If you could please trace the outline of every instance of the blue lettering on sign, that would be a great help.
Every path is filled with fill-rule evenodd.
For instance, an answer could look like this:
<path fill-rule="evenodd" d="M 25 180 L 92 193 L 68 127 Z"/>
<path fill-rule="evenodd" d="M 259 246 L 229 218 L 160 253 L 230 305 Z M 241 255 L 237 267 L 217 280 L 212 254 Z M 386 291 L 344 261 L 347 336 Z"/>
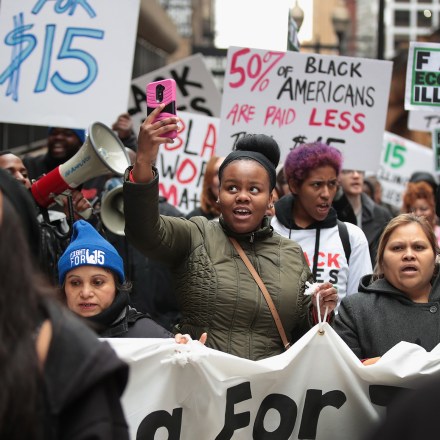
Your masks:
<path fill-rule="evenodd" d="M 54 7 L 54 11 L 59 14 L 65 13 L 67 11 L 70 16 L 74 14 L 76 9 L 77 5 L 81 5 L 90 17 L 91 18 L 96 17 L 96 13 L 87 1 L 88 0 L 56 0 Z M 53 0 L 38 0 L 37 4 L 34 7 L 31 12 L 35 15 L 39 13 L 45 4 L 49 1 L 55 1 Z"/>
<path fill-rule="evenodd" d="M 11 62 L 7 69 L 0 75 L 0 84 L 3 84 L 9 77 L 9 85 L 6 94 L 6 96 L 12 95 L 13 101 L 18 101 L 18 90 L 20 71 L 20 67 L 22 63 L 32 52 L 37 44 L 37 40 L 34 35 L 24 34 L 25 31 L 32 29 L 33 25 L 24 25 L 24 20 L 23 13 L 18 14 L 20 15 L 14 17 L 14 29 L 7 34 L 5 38 L 5 43 L 8 45 L 13 47 Z"/>
<path fill-rule="evenodd" d="M 69 169 L 65 172 L 65 177 L 66 177 L 73 173 L 80 168 L 86 163 L 90 160 L 90 158 L 92 157 L 88 156 L 84 158 L 79 162 L 79 163 Z"/>
<path fill-rule="evenodd" d="M 40 66 L 33 93 L 41 93 L 46 91 L 49 83 L 59 92 L 65 94 L 79 94 L 88 89 L 96 80 L 98 73 L 98 63 L 95 57 L 85 50 L 74 47 L 79 38 L 91 38 L 103 41 L 105 32 L 101 29 L 77 27 L 67 27 L 61 45 L 57 53 L 54 44 L 56 32 L 56 24 L 47 24 L 45 29 Z M 14 101 L 19 101 L 20 72 L 22 64 L 33 52 L 38 45 L 38 36 L 29 32 L 35 24 L 24 24 L 24 12 L 13 17 L 14 28 L 5 36 L 4 43 L 12 49 L 10 65 L 0 74 L 0 85 L 8 81 L 6 96 L 11 96 Z M 35 15 L 39 13 L 47 2 L 52 2 L 54 11 L 59 14 L 63 13 L 74 14 L 78 5 L 82 7 L 90 18 L 97 17 L 96 13 L 87 0 L 38 0 L 31 12 Z M 60 69 L 51 72 L 54 59 L 60 63 L 64 60 L 73 60 L 84 65 L 86 73 L 80 78 L 69 78 L 61 74 Z"/>

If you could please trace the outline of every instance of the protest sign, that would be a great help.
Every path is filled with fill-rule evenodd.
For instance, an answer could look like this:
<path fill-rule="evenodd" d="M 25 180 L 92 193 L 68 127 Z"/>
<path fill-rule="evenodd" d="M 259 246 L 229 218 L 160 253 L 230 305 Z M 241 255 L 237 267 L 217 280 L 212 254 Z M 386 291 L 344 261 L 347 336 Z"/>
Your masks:
<path fill-rule="evenodd" d="M 160 146 L 156 164 L 159 174 L 159 194 L 167 198 L 168 202 L 177 207 L 185 215 L 200 205 L 200 195 L 207 163 L 215 153 L 218 136 L 219 119 L 181 111 L 179 115 L 181 120 L 181 127 L 173 144 L 164 144 Z"/>
<path fill-rule="evenodd" d="M 344 155 L 345 168 L 363 170 L 376 169 L 379 163 L 388 101 L 392 63 L 387 61 L 291 52 L 279 52 L 245 48 L 231 47 L 228 51 L 228 63 L 224 85 L 220 125 L 219 154 L 224 156 L 233 149 L 237 140 L 247 133 L 263 133 L 273 136 L 282 149 L 282 160 L 289 150 L 302 143 L 321 140 L 340 149 Z"/>
<path fill-rule="evenodd" d="M 130 364 L 129 382 L 122 399 L 132 439 L 147 440 L 240 439 L 247 440 L 253 438 L 339 440 L 364 440 L 366 433 L 386 414 L 386 406 L 401 388 L 412 388 L 425 381 L 427 377 L 440 371 L 440 346 L 428 353 L 421 346 L 402 342 L 385 354 L 377 364 L 365 367 L 328 324 L 324 324 L 324 334 L 318 333 L 318 326 L 314 327 L 288 350 L 280 355 L 254 362 L 204 347 L 195 340 L 186 345 L 177 345 L 173 340 L 143 339 L 108 339 L 118 355 Z"/>
<path fill-rule="evenodd" d="M 173 78 L 176 82 L 177 87 L 176 94 L 176 99 L 178 115 L 180 116 L 180 112 L 187 112 L 199 114 L 207 116 L 219 117 L 220 113 L 221 95 L 215 84 L 211 74 L 204 62 L 201 54 L 197 54 L 166 66 L 132 80 L 128 108 L 133 120 L 134 128 L 136 132 L 147 115 L 146 96 L 146 87 L 148 83 L 166 78 Z"/>
<path fill-rule="evenodd" d="M 402 207 L 402 197 L 408 181 L 413 172 L 418 171 L 426 171 L 435 175 L 434 164 L 433 150 L 425 146 L 418 144 L 407 139 L 391 133 L 385 132 L 383 139 L 383 147 L 381 161 L 377 176 L 382 186 L 382 200 L 398 208 Z"/>
<path fill-rule="evenodd" d="M 411 130 L 415 130 L 427 132 L 430 132 L 436 128 L 440 128 L 440 113 L 432 111 L 416 110 L 410 110 L 408 117 L 408 128 Z"/>
<path fill-rule="evenodd" d="M 409 48 L 406 78 L 405 101 L 405 109 L 410 110 L 431 109 L 438 109 L 440 105 L 440 44 L 436 43 L 431 43 L 411 42 Z"/>
<path fill-rule="evenodd" d="M 86 128 L 96 120 L 109 125 L 126 109 L 132 66 L 140 0 L 55 0 L 2 0 L 0 12 L 0 92 L 3 96 L 0 111 L 0 120 L 4 122 L 77 128 Z"/>

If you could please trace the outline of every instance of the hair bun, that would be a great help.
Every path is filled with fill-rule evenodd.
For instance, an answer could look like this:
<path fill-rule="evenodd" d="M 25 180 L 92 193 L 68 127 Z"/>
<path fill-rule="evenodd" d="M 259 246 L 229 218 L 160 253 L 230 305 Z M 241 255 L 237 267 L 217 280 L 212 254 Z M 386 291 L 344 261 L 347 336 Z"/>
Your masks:
<path fill-rule="evenodd" d="M 280 158 L 280 149 L 277 142 L 271 137 L 263 134 L 249 134 L 244 137 L 240 138 L 236 145 L 236 151 L 250 151 L 257 152 L 262 154 L 273 164 L 275 168 L 278 166 Z"/>

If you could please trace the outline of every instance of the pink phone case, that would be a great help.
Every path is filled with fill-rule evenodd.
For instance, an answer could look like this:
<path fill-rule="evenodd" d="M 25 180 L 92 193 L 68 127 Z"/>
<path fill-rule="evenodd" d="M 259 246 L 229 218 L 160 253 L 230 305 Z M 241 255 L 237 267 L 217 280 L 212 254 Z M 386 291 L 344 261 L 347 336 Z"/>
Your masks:
<path fill-rule="evenodd" d="M 171 116 L 176 116 L 176 82 L 172 79 L 165 79 L 158 81 L 152 82 L 148 84 L 146 90 L 147 112 L 148 116 L 156 107 L 162 103 L 167 104 L 156 120 L 161 120 Z M 177 130 L 162 134 L 162 136 L 174 139 L 177 135 Z"/>

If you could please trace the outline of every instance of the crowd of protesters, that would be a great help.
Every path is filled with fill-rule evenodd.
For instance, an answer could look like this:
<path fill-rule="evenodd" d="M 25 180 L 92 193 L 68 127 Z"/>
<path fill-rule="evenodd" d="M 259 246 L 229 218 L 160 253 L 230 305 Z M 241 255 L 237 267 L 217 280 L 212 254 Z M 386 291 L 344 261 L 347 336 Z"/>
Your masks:
<path fill-rule="evenodd" d="M 415 343 L 430 351 L 439 343 L 437 314 L 430 313 L 430 307 L 439 301 L 438 261 L 440 233 L 435 208 L 437 185 L 434 176 L 422 171 L 410 177 L 400 208 L 382 203 L 380 181 L 359 170 L 345 169 L 339 149 L 317 142 L 296 147 L 280 165 L 280 148 L 273 139 L 263 134 L 245 136 L 227 157 L 212 156 L 205 174 L 201 207 L 185 217 L 158 194 L 160 177 L 154 165 L 161 143 L 174 141 L 162 136 L 178 128 L 177 116 L 155 122 L 160 106 L 143 123 L 136 142 L 129 115 L 120 115 L 112 129 L 137 154 L 123 179 L 118 180 L 124 199 L 125 235 L 118 237 L 102 223 L 99 209 L 111 175 L 101 176 L 69 194 L 61 207 L 43 209 L 35 203 L 29 190 L 33 181 L 75 155 L 84 141 L 84 131 L 57 127 L 49 129 L 46 153 L 38 157 L 23 159 L 5 150 L 0 155 L 0 224 L 1 301 L 14 317 L 13 326 L 6 318 L 1 321 L 0 363 L 5 366 L 4 385 L 0 403 L 0 419 L 10 418 L 11 423 L 0 425 L 0 438 L 23 438 L 22 424 L 45 439 L 51 424 L 47 417 L 40 425 L 36 408 L 43 400 L 45 409 L 52 405 L 45 394 L 56 377 L 48 377 L 48 372 L 61 368 L 76 368 L 75 364 L 64 365 L 62 349 L 54 354 L 48 349 L 60 340 L 74 340 L 76 349 L 94 367 L 89 382 L 78 387 L 75 397 L 62 395 L 60 399 L 74 399 L 68 415 L 61 406 L 55 416 L 60 435 L 68 435 L 75 422 L 100 438 L 127 438 L 127 428 L 119 401 L 127 380 L 127 368 L 98 337 L 176 337 L 176 342 L 183 341 L 182 332 L 212 348 L 252 360 L 263 359 L 283 352 L 324 316 L 361 361 L 374 362 L 400 341 Z M 106 404 L 96 416 L 106 421 L 101 425 L 92 418 L 82 420 L 80 406 L 94 408 L 105 394 Z M 14 395 L 27 394 L 29 405 L 22 408 L 10 404 Z M 95 213 L 86 222 L 79 213 L 92 206 Z M 12 359 L 7 358 L 9 347 L 15 344 L 20 348 Z M 258 276 L 274 304 L 266 303 Z M 311 296 L 306 294 L 308 284 L 316 282 Z M 10 308 L 12 304 L 23 309 L 15 314 Z M 14 258 L 7 257 L 10 247 L 14 247 Z"/>

